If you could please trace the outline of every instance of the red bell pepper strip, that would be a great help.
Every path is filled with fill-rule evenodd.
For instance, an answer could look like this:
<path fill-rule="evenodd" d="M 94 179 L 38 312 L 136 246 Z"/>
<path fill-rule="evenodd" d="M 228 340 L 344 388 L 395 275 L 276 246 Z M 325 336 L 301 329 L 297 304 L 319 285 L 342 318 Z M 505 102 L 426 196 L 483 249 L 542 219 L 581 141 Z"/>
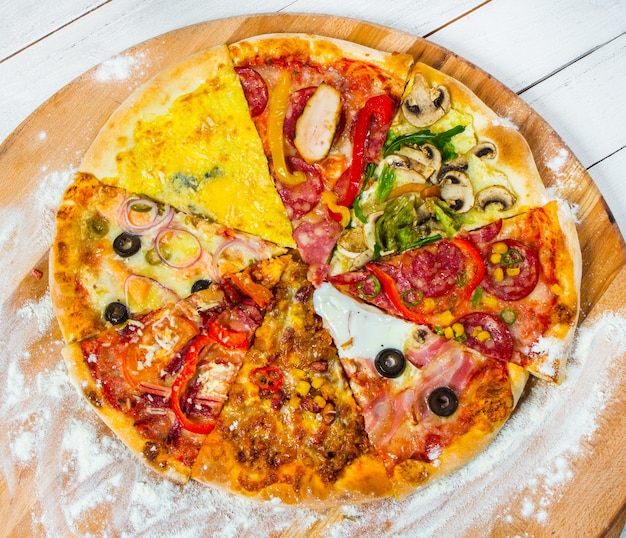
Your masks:
<path fill-rule="evenodd" d="M 248 335 L 244 332 L 237 332 L 224 327 L 218 323 L 214 322 L 210 322 L 208 326 L 208 335 L 224 347 L 231 349 L 246 349 L 249 344 Z"/>
<path fill-rule="evenodd" d="M 342 206 L 351 207 L 356 197 L 360 191 L 366 166 L 365 157 L 365 146 L 370 130 L 370 126 L 371 120 L 375 120 L 381 127 L 391 122 L 393 118 L 394 108 L 394 102 L 388 95 L 379 95 L 370 98 L 359 112 L 357 117 L 353 140 L 352 157 L 348 187 L 344 195 L 336 203 Z"/>
<path fill-rule="evenodd" d="M 455 300 L 444 304 L 448 305 L 445 309 L 450 311 L 456 317 L 463 315 L 469 308 L 470 298 L 474 290 L 481 282 L 485 273 L 484 262 L 478 250 L 469 242 L 463 239 L 457 238 L 450 241 L 458 247 L 463 253 L 466 260 L 465 269 L 462 280 L 458 282 L 458 288 L 451 294 L 445 297 L 451 298 L 455 296 Z M 425 301 L 420 301 L 414 305 L 409 305 L 397 288 L 395 280 L 391 276 L 378 266 L 369 262 L 366 267 L 379 281 L 385 293 L 399 314 L 409 321 L 420 323 L 434 324 L 440 320 L 439 316 L 444 312 L 437 311 L 426 311 L 422 308 Z M 418 308 L 408 307 L 413 306 Z"/>
<path fill-rule="evenodd" d="M 191 421 L 183 412 L 180 405 L 180 399 L 188 382 L 192 377 L 196 371 L 199 355 L 203 348 L 217 341 L 211 336 L 203 333 L 194 338 L 187 350 L 183 367 L 177 376 L 172 386 L 171 401 L 171 407 L 175 415 L 183 428 L 191 432 L 201 434 L 209 434 L 213 429 L 216 423 L 212 422 L 202 424 Z"/>

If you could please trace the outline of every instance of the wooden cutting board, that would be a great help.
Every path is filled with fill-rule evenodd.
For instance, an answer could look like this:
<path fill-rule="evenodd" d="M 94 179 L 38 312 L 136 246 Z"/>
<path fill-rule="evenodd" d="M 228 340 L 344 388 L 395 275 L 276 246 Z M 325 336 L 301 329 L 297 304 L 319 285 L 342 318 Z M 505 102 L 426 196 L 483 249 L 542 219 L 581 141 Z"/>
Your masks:
<path fill-rule="evenodd" d="M 102 77 L 102 66 L 96 67 L 61 90 L 30 116 L 0 147 L 0 205 L 20 207 L 40 185 L 43 170 L 69 170 L 77 167 L 85 151 L 111 112 L 138 86 L 166 66 L 202 49 L 259 34 L 277 32 L 305 32 L 345 39 L 383 50 L 405 52 L 461 80 L 501 116 L 516 125 L 529 142 L 539 170 L 547 186 L 555 188 L 559 196 L 578 206 L 578 228 L 583 258 L 583 275 L 581 295 L 581 320 L 624 308 L 626 304 L 626 252 L 623 239 L 596 186 L 584 168 L 549 125 L 515 94 L 483 71 L 449 51 L 426 40 L 389 28 L 360 21 L 329 16 L 283 14 L 233 18 L 203 23 L 162 35 L 131 49 L 121 56 L 141 58 L 141 66 L 130 65 L 130 77 Z M 563 486 L 560 501 L 549 504 L 547 521 L 511 517 L 498 519 L 487 532 L 495 536 L 524 535 L 592 536 L 608 533 L 616 537 L 625 522 L 626 482 L 626 421 L 622 400 L 607 403 L 598 419 L 598 428 L 590 441 L 589 458 L 581 457 L 571 464 L 572 478 Z M 34 513 L 41 510 L 43 493 L 55 494 L 55 484 L 35 484 L 35 461 L 20 471 L 20 488 L 10 487 L 0 475 L 0 517 L 7 535 L 22 535 Z M 15 312 L 29 301 L 40 298 L 46 291 L 47 248 L 34 253 L 38 268 L 45 273 L 39 282 L 25 273 L 23 282 L 8 301 L 7 313 Z M 315 524 L 294 523 L 287 535 L 326 534 L 340 514 L 332 511 Z M 615 394 L 626 394 L 626 359 L 621 355 L 614 372 Z M 32 356 L 30 367 L 32 375 L 58 363 L 58 355 Z M 59 331 L 53 328 L 43 338 L 49 345 L 33 345 L 34 349 L 58 349 Z M 106 513 L 90 525 L 90 530 L 103 531 L 111 524 Z M 534 496 L 536 492 L 515 490 L 508 502 L 515 503 Z M 0 430 L 8 428 L 5 418 L 0 416 Z"/>

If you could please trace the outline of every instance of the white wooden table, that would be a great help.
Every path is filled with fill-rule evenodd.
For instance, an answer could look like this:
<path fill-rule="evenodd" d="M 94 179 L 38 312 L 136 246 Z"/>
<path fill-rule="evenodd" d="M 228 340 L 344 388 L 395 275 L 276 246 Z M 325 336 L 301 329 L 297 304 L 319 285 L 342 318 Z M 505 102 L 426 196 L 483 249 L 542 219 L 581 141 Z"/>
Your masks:
<path fill-rule="evenodd" d="M 246 14 L 284 12 L 317 13 L 354 18 L 389 26 L 430 40 L 453 51 L 482 68 L 508 86 L 537 111 L 560 135 L 588 171 L 603 195 L 622 233 L 626 232 L 626 1 L 622 0 L 317 0 L 264 0 L 231 2 L 215 0 L 0 0 L 0 144 L 44 102 L 82 73 L 136 44 L 163 33 L 195 23 Z M 611 528 L 611 536 L 618 536 L 624 518 Z"/>

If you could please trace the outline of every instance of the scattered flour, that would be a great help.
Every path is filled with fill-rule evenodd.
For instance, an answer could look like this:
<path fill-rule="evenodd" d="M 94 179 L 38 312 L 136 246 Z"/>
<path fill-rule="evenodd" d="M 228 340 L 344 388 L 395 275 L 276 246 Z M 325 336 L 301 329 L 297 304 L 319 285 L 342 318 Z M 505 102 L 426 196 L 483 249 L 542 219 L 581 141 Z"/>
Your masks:
<path fill-rule="evenodd" d="M 552 171 L 557 174 L 561 172 L 567 161 L 570 155 L 569 151 L 564 148 L 560 148 L 558 152 L 554 157 L 547 161 L 546 166 Z"/>
<path fill-rule="evenodd" d="M 106 60 L 100 64 L 96 70 L 94 75 L 96 79 L 101 82 L 118 81 L 130 80 L 136 76 L 145 73 L 142 69 L 145 65 L 146 57 L 146 53 L 140 53 L 136 55 L 128 54 L 118 55 Z"/>

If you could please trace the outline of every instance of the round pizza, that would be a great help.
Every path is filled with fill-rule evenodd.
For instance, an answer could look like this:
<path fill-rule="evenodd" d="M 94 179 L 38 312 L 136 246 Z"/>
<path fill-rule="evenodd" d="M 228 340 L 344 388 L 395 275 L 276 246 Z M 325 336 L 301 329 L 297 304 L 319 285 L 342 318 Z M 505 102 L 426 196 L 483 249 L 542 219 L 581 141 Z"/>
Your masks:
<path fill-rule="evenodd" d="M 162 475 L 182 484 L 191 479 L 256 499 L 319 507 L 403 496 L 464 465 L 487 447 L 516 407 L 530 374 L 558 384 L 565 374 L 568 351 L 578 320 L 582 260 L 575 225 L 565 202 L 549 198 L 525 139 L 460 82 L 406 54 L 382 52 L 350 42 L 305 34 L 274 34 L 255 37 L 201 52 L 163 70 L 120 105 L 96 136 L 60 205 L 50 259 L 51 297 L 66 346 L 63 353 L 71 379 L 99 416 L 141 461 Z"/>

